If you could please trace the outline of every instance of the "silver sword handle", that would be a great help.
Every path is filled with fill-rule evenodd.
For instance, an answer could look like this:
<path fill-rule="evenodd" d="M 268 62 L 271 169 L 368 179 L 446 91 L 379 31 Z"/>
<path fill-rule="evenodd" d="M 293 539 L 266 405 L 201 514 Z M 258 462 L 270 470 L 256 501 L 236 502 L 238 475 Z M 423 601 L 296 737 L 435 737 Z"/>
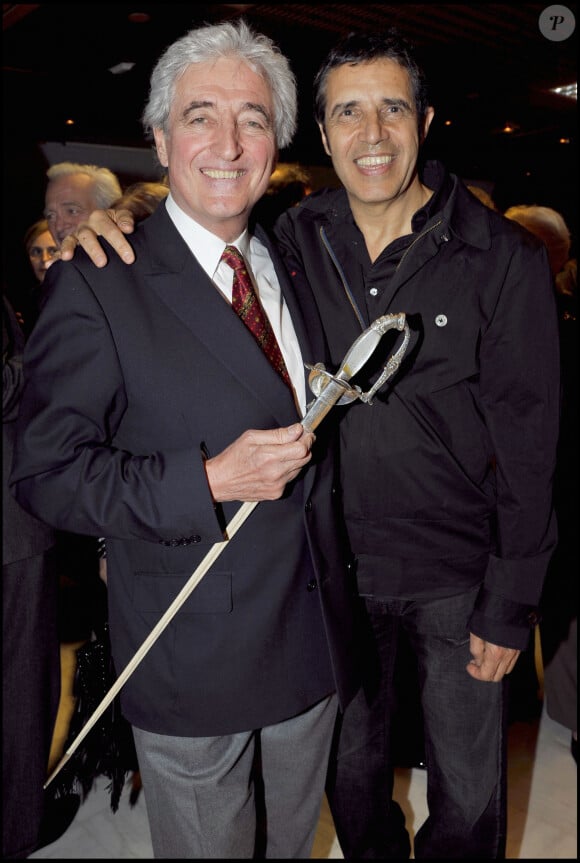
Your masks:
<path fill-rule="evenodd" d="M 310 405 L 302 422 L 303 428 L 312 432 L 335 404 L 346 404 L 358 398 L 365 403 L 372 404 L 372 399 L 378 390 L 398 369 L 409 343 L 410 333 L 405 313 L 384 315 L 376 320 L 355 340 L 335 375 L 328 373 L 320 363 L 315 366 L 306 365 L 312 370 L 309 379 L 310 388 L 317 397 Z M 383 335 L 391 329 L 397 329 L 405 334 L 399 347 L 386 364 L 380 377 L 368 393 L 363 393 L 359 387 L 351 386 L 348 382 L 366 363 L 376 349 Z"/>
<path fill-rule="evenodd" d="M 384 334 L 388 331 L 395 328 L 402 332 L 406 325 L 406 315 L 403 313 L 384 315 L 375 320 L 355 341 L 347 353 L 335 377 L 345 380 L 351 380 L 366 363 L 375 350 Z"/>

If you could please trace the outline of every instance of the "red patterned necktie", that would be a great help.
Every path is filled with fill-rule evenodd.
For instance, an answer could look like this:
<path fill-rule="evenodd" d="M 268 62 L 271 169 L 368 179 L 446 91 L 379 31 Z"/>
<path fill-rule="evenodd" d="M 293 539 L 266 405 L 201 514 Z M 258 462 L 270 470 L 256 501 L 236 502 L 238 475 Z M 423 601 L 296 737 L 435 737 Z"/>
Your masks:
<path fill-rule="evenodd" d="M 262 308 L 256 294 L 243 257 L 236 247 L 227 244 L 221 259 L 229 265 L 234 271 L 232 298 L 232 306 L 256 340 L 267 357 L 273 367 L 281 376 L 287 385 L 292 388 L 287 369 L 279 346 L 269 320 Z"/>

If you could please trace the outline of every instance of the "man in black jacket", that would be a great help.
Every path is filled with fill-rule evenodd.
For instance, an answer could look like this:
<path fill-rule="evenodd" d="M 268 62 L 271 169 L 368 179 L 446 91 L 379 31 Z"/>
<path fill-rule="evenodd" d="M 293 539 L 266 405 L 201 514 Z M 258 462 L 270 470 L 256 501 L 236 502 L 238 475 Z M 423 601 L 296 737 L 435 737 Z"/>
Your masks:
<path fill-rule="evenodd" d="M 370 627 L 365 687 L 347 709 L 339 727 L 327 792 L 341 846 L 346 859 L 401 859 L 410 855 L 410 842 L 400 807 L 392 800 L 393 766 L 391 727 L 397 705 L 393 679 L 398 637 L 405 630 L 417 658 L 424 720 L 429 816 L 414 838 L 415 858 L 504 858 L 506 835 L 506 741 L 507 678 L 538 620 L 537 606 L 557 535 L 551 499 L 558 430 L 559 394 L 558 327 L 546 250 L 533 237 L 477 201 L 459 180 L 436 162 L 420 165 L 420 152 L 435 111 L 428 104 L 424 77 L 409 45 L 393 30 L 385 35 L 351 35 L 331 52 L 315 80 L 315 109 L 324 145 L 344 188 L 314 194 L 279 218 L 275 232 L 300 299 L 308 309 L 314 292 L 318 319 L 310 317 L 311 328 L 324 327 L 334 369 L 360 331 L 381 314 L 405 311 L 416 341 L 389 391 L 378 396 L 372 411 L 355 402 L 341 417 L 342 491 L 349 538 L 357 563 L 358 590 Z M 92 223 L 123 251 L 122 235 L 111 232 L 102 216 Z M 84 229 L 81 242 L 98 259 L 95 235 Z"/>
<path fill-rule="evenodd" d="M 358 590 L 373 630 L 367 685 L 345 713 L 327 793 L 345 857 L 381 859 L 409 856 L 409 842 L 399 807 L 392 801 L 393 761 L 389 746 L 389 724 L 396 708 L 392 676 L 398 632 L 405 629 L 417 657 L 424 722 L 429 815 L 414 839 L 415 858 L 500 858 L 506 854 L 506 677 L 530 639 L 545 574 L 557 537 L 550 495 L 558 431 L 559 389 L 557 316 L 547 257 L 540 245 L 472 197 L 458 178 L 433 161 L 420 166 L 420 150 L 435 111 L 428 104 L 423 75 L 408 45 L 393 32 L 383 36 L 351 35 L 331 52 L 315 80 L 315 111 L 323 142 L 344 189 L 318 193 L 281 217 L 276 234 L 300 295 L 314 292 L 334 364 L 368 321 L 395 310 L 405 312 L 418 337 L 415 347 L 388 392 L 378 398 L 372 412 L 353 405 L 341 422 L 343 503 L 351 546 L 357 562 Z"/>

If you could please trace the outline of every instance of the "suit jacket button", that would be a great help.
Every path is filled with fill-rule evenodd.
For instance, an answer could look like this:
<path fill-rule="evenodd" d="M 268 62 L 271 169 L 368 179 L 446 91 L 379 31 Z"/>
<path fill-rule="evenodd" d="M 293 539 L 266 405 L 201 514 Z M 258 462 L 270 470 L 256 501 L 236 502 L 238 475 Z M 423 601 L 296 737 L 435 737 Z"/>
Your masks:
<path fill-rule="evenodd" d="M 311 579 L 307 584 L 307 591 L 310 592 L 314 591 L 317 587 L 317 583 L 315 579 Z"/>
<path fill-rule="evenodd" d="M 310 498 L 309 498 L 305 505 L 305 510 L 306 512 L 310 512 L 312 509 L 312 502 Z"/>

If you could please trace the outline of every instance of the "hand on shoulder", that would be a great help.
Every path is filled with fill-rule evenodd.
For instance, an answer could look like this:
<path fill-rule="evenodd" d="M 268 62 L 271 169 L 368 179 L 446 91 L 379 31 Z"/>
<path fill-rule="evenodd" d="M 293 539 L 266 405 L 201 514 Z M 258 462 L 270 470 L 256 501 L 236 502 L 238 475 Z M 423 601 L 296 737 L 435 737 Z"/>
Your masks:
<path fill-rule="evenodd" d="M 134 252 L 124 236 L 133 232 L 135 224 L 133 215 L 128 209 L 108 210 L 97 209 L 91 212 L 88 221 L 79 225 L 75 232 L 64 239 L 61 246 L 61 260 L 66 261 L 72 260 L 77 245 L 81 245 L 89 257 L 97 267 L 103 267 L 107 262 L 107 257 L 98 237 L 103 236 L 110 244 L 124 262 L 130 264 L 134 262 L 135 258 Z"/>

